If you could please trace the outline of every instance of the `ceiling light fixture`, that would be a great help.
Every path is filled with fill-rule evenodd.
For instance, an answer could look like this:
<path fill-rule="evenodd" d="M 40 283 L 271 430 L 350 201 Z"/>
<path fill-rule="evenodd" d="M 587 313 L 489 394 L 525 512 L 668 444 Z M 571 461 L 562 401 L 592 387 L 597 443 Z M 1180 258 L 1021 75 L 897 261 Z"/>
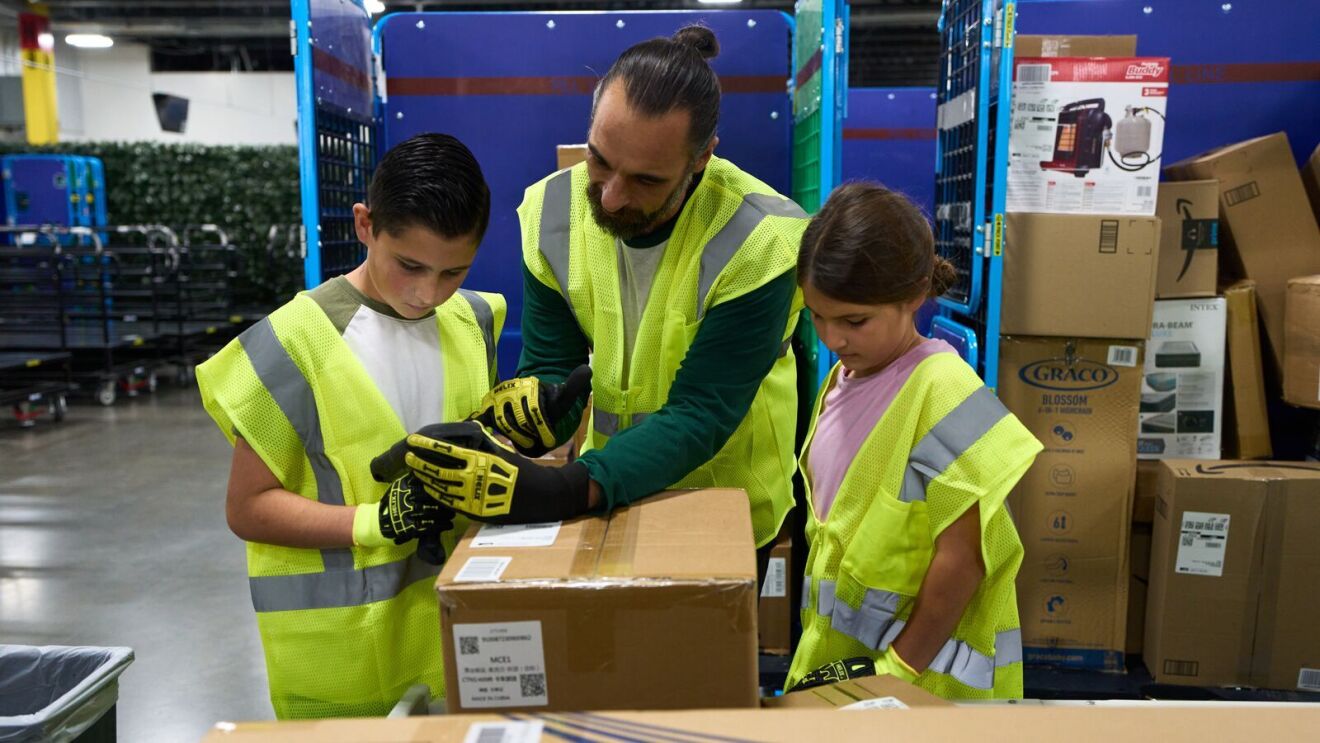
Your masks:
<path fill-rule="evenodd" d="M 365 0 L 364 5 L 365 8 L 368 13 L 374 15 L 384 12 L 386 9 L 385 3 L 381 0 Z"/>
<path fill-rule="evenodd" d="M 698 2 L 702 4 L 719 5 L 729 5 L 741 3 L 743 0 L 698 0 Z"/>
<path fill-rule="evenodd" d="M 112 47 L 114 42 L 110 37 L 99 34 L 69 34 L 65 36 L 65 41 L 68 45 L 80 48 L 90 48 L 99 49 Z"/>

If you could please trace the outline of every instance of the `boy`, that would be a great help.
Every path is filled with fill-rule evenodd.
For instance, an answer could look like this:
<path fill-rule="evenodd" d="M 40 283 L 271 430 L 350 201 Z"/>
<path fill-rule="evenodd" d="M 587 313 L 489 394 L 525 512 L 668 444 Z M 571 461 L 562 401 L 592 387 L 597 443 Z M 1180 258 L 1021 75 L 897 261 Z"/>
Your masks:
<path fill-rule="evenodd" d="M 265 652 L 272 704 L 280 719 L 384 715 L 412 684 L 426 683 L 438 697 L 444 692 L 437 606 L 431 583 L 444 557 L 439 542 L 450 549 L 467 524 L 404 478 L 388 486 L 374 482 L 368 469 L 371 458 L 410 431 L 437 420 L 461 421 L 478 408 L 494 377 L 495 346 L 507 309 L 502 296 L 460 290 L 489 221 L 490 196 L 478 163 L 461 141 L 446 135 L 424 133 L 395 146 L 382 159 L 369 186 L 367 203 L 353 205 L 355 232 L 368 251 L 360 267 L 300 295 L 245 332 L 196 371 L 204 405 L 234 446 L 226 504 L 228 526 L 247 543 L 250 589 Z"/>

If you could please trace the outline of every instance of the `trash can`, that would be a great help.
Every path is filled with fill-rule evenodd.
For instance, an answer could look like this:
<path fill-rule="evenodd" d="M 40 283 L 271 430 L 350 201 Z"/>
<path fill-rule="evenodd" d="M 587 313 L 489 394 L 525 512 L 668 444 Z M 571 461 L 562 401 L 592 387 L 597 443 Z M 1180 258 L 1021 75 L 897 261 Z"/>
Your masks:
<path fill-rule="evenodd" d="M 87 647 L 0 645 L 0 743 L 25 743 L 29 741 L 99 743 L 116 740 L 115 707 L 118 696 L 118 678 L 134 657 L 132 649 L 125 647 Z"/>

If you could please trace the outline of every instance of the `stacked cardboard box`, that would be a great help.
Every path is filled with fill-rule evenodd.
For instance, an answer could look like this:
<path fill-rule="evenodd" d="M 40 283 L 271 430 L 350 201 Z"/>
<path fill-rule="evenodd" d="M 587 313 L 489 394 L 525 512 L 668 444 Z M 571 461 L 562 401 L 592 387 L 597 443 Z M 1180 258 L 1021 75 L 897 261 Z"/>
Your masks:
<path fill-rule="evenodd" d="M 1151 329 L 1162 223 L 1156 215 L 1158 166 L 1135 167 L 1140 157 L 1125 158 L 1109 138 L 1119 117 L 1135 115 L 1127 107 L 1163 111 L 1167 59 L 1135 59 L 1135 37 L 1046 37 L 1028 39 L 1018 52 L 1003 268 L 999 395 L 1045 446 L 1009 500 L 1026 553 L 1018 578 L 1019 607 L 1027 663 L 1123 671 L 1130 585 L 1129 540 L 1145 341 Z M 1163 123 L 1156 114 L 1139 113 L 1158 122 L 1146 131 L 1157 150 Z M 1145 124 L 1128 119 L 1123 128 Z"/>
<path fill-rule="evenodd" d="M 1202 686 L 1235 685 L 1320 692 L 1320 636 L 1314 631 L 1320 611 L 1320 592 L 1315 591 L 1320 555 L 1320 464 L 1227 461 L 1165 460 L 1158 473 L 1145 638 L 1146 664 L 1158 682 Z"/>
<path fill-rule="evenodd" d="M 792 626 L 791 576 L 795 575 L 793 568 L 790 529 L 785 529 L 779 536 L 771 550 L 759 598 L 758 625 L 760 652 L 769 655 L 789 655 L 792 650 L 791 630 Z"/>

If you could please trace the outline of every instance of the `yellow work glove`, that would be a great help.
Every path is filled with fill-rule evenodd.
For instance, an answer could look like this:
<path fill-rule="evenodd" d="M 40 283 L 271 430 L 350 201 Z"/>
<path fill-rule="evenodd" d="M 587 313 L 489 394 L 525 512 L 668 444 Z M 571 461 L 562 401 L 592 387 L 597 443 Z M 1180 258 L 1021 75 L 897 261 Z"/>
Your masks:
<path fill-rule="evenodd" d="M 918 675 L 898 654 L 892 645 L 875 660 L 865 656 L 849 658 L 825 664 L 805 675 L 789 692 L 798 691 L 851 679 L 877 675 L 891 675 L 913 684 Z"/>
<path fill-rule="evenodd" d="M 360 504 L 355 510 L 353 524 L 353 543 L 360 547 L 380 547 L 403 544 L 414 539 L 419 540 L 418 553 L 431 564 L 442 564 L 444 560 L 443 549 L 437 551 L 439 535 L 453 527 L 454 512 L 425 492 L 421 483 L 410 475 L 399 478 L 391 483 L 384 497 L 377 503 Z"/>
<path fill-rule="evenodd" d="M 543 383 L 536 377 L 515 378 L 496 385 L 483 399 L 479 411 L 470 418 L 506 436 L 522 454 L 531 457 L 538 457 L 553 449 L 556 443 L 555 427 L 589 389 L 591 377 L 591 367 L 583 365 L 576 368 L 562 384 Z"/>
<path fill-rule="evenodd" d="M 371 465 L 373 476 L 382 481 L 405 471 L 417 480 L 429 495 L 444 504 L 475 519 L 500 523 L 536 523 L 566 519 L 587 512 L 589 479 L 585 465 L 576 462 L 562 468 L 538 465 L 497 441 L 488 430 L 475 421 L 426 426 L 374 459 Z"/>

